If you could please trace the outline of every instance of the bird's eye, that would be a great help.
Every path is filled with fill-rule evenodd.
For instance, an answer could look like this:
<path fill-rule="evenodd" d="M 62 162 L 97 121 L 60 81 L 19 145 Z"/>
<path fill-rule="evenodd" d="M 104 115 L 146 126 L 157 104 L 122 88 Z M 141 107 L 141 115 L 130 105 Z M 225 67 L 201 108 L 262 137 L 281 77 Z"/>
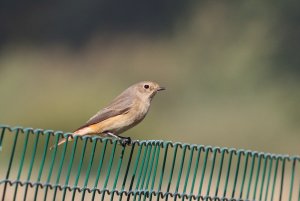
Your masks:
<path fill-rule="evenodd" d="M 147 89 L 149 88 L 149 85 L 146 84 L 145 86 L 144 84 L 144 88 Z"/>

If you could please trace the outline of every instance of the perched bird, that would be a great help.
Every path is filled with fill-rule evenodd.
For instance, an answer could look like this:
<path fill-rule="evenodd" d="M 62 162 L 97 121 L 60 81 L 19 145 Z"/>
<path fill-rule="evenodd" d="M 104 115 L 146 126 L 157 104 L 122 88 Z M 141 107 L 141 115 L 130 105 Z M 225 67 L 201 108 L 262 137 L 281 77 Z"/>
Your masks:
<path fill-rule="evenodd" d="M 88 120 L 86 123 L 74 131 L 73 135 L 81 136 L 88 135 L 100 135 L 104 137 L 107 136 L 116 137 L 114 138 L 122 139 L 122 142 L 126 144 L 130 141 L 130 138 L 118 136 L 125 131 L 133 127 L 142 121 L 146 115 L 150 107 L 152 98 L 155 96 L 158 91 L 165 90 L 165 87 L 160 87 L 157 83 L 150 81 L 142 81 L 131 86 L 124 91 L 118 96 L 106 107 L 102 109 Z M 68 139 L 65 138 L 58 142 L 58 144 L 51 147 L 50 146 L 50 150 L 66 142 L 71 140 L 70 136 Z"/>

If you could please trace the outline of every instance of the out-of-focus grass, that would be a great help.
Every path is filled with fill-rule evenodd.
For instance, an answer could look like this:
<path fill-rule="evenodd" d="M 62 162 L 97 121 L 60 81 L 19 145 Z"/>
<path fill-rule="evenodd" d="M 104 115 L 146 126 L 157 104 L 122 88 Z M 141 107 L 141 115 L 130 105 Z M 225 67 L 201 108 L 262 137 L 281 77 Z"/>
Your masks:
<path fill-rule="evenodd" d="M 276 24 L 276 16 L 273 12 L 257 11 L 256 17 L 247 16 L 253 7 L 240 9 L 237 19 L 224 5 L 208 6 L 199 13 L 196 8 L 192 11 L 189 20 L 183 20 L 169 37 L 153 38 L 125 34 L 117 38 L 98 35 L 92 38 L 88 44 L 79 50 L 74 51 L 61 44 L 54 44 L 50 46 L 33 46 L 26 44 L 18 44 L 10 45 L 3 49 L 0 55 L 0 122 L 5 124 L 47 128 L 56 130 L 73 131 L 128 86 L 140 80 L 154 80 L 169 89 L 157 95 L 148 116 L 140 125 L 124 134 L 136 139 L 159 139 L 242 148 L 279 153 L 299 154 L 300 127 L 299 125 L 300 113 L 298 105 L 300 99 L 299 84 L 285 80 L 280 82 L 272 77 L 272 59 L 277 47 L 278 35 L 271 31 Z"/>

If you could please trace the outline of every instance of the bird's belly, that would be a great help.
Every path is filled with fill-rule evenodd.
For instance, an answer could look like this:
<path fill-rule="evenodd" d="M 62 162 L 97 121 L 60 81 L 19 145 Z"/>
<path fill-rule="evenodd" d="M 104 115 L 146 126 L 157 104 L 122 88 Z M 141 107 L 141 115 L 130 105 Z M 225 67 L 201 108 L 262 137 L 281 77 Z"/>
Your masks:
<path fill-rule="evenodd" d="M 108 130 L 115 134 L 119 134 L 127 130 L 135 125 L 135 121 L 134 118 L 131 117 L 127 115 L 121 115 L 124 117 L 122 117 L 117 121 L 113 122 L 109 127 Z"/>
<path fill-rule="evenodd" d="M 147 113 L 149 107 L 141 107 L 141 106 L 130 110 L 128 113 L 123 114 L 112 117 L 93 125 L 94 129 L 97 133 L 111 132 L 117 135 L 131 128 L 141 122 L 144 118 Z"/>
<path fill-rule="evenodd" d="M 141 118 L 127 119 L 129 120 L 125 121 L 123 126 L 116 128 L 113 132 L 117 134 L 118 134 L 122 133 L 129 129 L 133 127 L 142 121 L 145 116 L 144 116 Z"/>
<path fill-rule="evenodd" d="M 92 125 L 93 129 L 95 132 L 96 133 L 111 132 L 117 135 L 127 130 L 135 125 L 141 121 L 141 119 L 136 117 L 137 116 L 132 115 L 129 113 L 126 114 L 118 115 L 114 117 L 112 117 L 96 124 Z"/>

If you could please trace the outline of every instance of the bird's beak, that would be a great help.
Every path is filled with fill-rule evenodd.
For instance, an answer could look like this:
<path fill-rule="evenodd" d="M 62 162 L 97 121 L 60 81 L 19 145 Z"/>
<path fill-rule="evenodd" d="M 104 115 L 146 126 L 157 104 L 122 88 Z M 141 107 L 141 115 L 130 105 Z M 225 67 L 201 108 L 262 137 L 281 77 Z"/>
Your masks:
<path fill-rule="evenodd" d="M 160 87 L 156 90 L 159 91 L 166 90 L 166 88 L 164 87 Z"/>

